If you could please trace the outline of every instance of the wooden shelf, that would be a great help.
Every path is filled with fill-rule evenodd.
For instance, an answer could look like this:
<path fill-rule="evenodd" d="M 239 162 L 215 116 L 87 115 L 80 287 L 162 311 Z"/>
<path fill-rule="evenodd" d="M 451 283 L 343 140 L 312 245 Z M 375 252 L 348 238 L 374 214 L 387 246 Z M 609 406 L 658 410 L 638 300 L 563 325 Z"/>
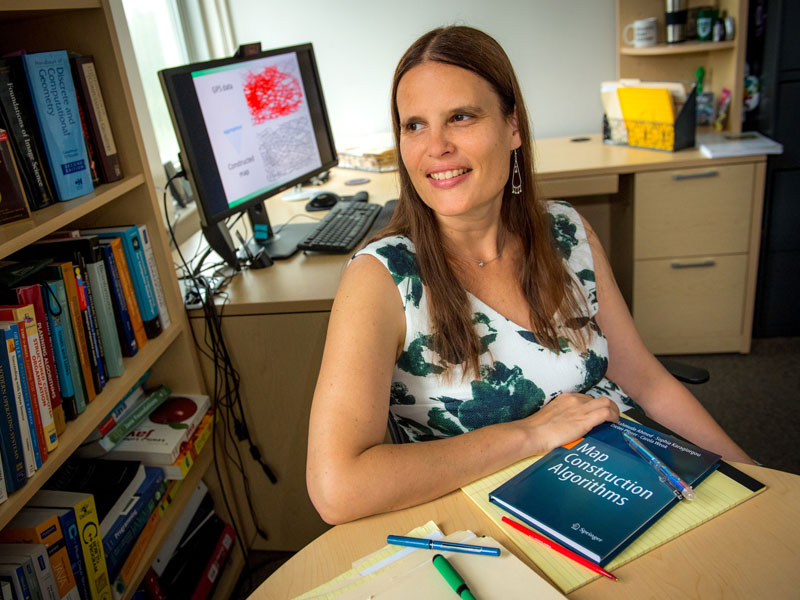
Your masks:
<path fill-rule="evenodd" d="M 686 42 L 674 44 L 661 44 L 654 46 L 639 48 L 628 46 L 624 46 L 620 47 L 620 54 L 630 56 L 661 56 L 699 53 L 734 49 L 736 46 L 736 41 L 726 41 L 722 42 Z"/>
<path fill-rule="evenodd" d="M 18 12 L 29 13 L 35 11 L 42 11 L 63 10 L 80 9 L 101 8 L 101 0 L 3 0 L 0 12 Z"/>
<path fill-rule="evenodd" d="M 193 492 L 213 461 L 213 444 L 209 443 L 200 455 L 181 485 L 175 498 L 165 513 L 154 534 L 135 572 L 131 582 L 122 597 L 123 600 L 127 600 L 132 597 L 156 557 L 167 537 L 170 533 L 187 504 Z"/>
<path fill-rule="evenodd" d="M 0 505 L 0 529 L 6 526 L 13 517 L 56 471 L 98 425 L 124 395 L 159 358 L 175 340 L 181 332 L 181 327 L 175 324 L 144 345 L 134 357 L 124 359 L 124 372 L 122 376 L 110 379 L 102 393 L 91 402 L 76 420 L 68 422 L 65 432 L 58 438 L 59 442 L 57 448 L 50 453 L 46 462 L 22 488 L 9 495 L 7 501 Z"/>
<path fill-rule="evenodd" d="M 86 215 L 144 184 L 146 178 L 141 174 L 135 174 L 113 183 L 99 186 L 91 193 L 66 202 L 58 202 L 43 209 L 31 212 L 31 218 L 6 224 L 0 227 L 0 259 L 26 246 Z"/>

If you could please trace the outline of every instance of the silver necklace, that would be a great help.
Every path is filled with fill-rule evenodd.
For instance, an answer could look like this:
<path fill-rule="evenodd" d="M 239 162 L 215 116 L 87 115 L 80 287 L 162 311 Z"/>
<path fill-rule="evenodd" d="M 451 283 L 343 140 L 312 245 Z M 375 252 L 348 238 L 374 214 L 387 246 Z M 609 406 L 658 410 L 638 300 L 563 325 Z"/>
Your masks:
<path fill-rule="evenodd" d="M 490 259 L 485 261 L 477 259 L 467 256 L 456 253 L 448 249 L 447 252 L 450 254 L 463 259 L 471 261 L 475 263 L 480 267 L 483 267 L 487 264 L 499 259 L 502 255 L 505 246 L 506 240 L 506 236 L 504 236 L 500 249 L 497 255 Z"/>

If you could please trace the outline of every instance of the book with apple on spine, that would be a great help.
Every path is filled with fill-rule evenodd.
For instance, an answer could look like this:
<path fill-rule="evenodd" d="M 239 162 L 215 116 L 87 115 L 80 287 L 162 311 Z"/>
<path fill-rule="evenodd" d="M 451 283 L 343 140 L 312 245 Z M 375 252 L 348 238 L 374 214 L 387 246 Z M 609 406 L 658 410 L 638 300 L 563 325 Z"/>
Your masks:
<path fill-rule="evenodd" d="M 619 423 L 603 423 L 575 442 L 555 449 L 489 494 L 489 500 L 542 533 L 595 563 L 604 565 L 679 501 L 673 489 L 660 479 L 656 470 L 630 447 L 623 436 L 624 432 L 635 438 L 692 487 L 696 485 L 717 468 L 720 456 L 680 439 L 622 418 Z"/>

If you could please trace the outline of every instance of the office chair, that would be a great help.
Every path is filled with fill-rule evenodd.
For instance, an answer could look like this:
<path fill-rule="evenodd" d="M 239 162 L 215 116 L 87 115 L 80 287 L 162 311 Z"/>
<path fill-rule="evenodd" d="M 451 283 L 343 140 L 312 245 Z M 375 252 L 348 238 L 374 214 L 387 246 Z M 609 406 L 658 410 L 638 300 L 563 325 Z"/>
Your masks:
<path fill-rule="evenodd" d="M 662 364 L 675 378 L 684 383 L 697 384 L 701 384 L 707 382 L 710 378 L 709 372 L 703 368 L 690 365 L 677 361 L 657 357 Z M 409 441 L 404 432 L 400 429 L 391 412 L 389 412 L 387 427 L 393 444 L 407 443 Z M 633 416 L 642 423 L 642 418 L 646 418 L 642 411 Z M 644 423 L 652 426 L 653 422 L 648 419 L 649 423 Z"/>

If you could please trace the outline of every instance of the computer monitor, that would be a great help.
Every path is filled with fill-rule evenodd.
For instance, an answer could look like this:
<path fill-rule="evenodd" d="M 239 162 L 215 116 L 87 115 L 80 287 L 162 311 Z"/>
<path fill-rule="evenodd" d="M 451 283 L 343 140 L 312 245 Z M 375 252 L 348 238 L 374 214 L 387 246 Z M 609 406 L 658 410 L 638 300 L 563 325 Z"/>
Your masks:
<path fill-rule="evenodd" d="M 337 158 L 312 44 L 294 46 L 160 70 L 159 76 L 179 143 L 183 168 L 193 187 L 204 234 L 215 251 L 232 266 L 239 269 L 235 248 L 225 224 L 226 218 L 246 210 L 253 221 L 254 236 L 271 258 L 284 258 L 297 251 L 297 243 L 315 227 L 312 222 L 271 227 L 263 201 L 336 165 Z"/>

